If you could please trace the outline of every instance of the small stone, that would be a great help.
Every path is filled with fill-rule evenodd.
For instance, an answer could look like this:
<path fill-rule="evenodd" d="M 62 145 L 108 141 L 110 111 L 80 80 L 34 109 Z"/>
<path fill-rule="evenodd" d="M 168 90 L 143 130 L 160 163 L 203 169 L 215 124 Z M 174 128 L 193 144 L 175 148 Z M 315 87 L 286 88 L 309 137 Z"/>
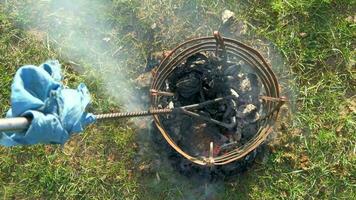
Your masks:
<path fill-rule="evenodd" d="M 224 10 L 222 14 L 222 22 L 225 23 L 229 21 L 229 20 L 233 20 L 235 17 L 235 13 L 229 10 Z"/>
<path fill-rule="evenodd" d="M 304 32 L 300 32 L 302 33 L 299 33 L 300 37 L 304 38 L 304 36 L 305 38 L 308 34 Z"/>
<path fill-rule="evenodd" d="M 152 28 L 153 30 L 157 28 L 157 24 L 155 23 L 154 22 L 151 26 L 151 30 Z"/>
<path fill-rule="evenodd" d="M 348 16 L 345 20 L 350 23 L 356 23 L 356 15 L 354 16 Z"/>

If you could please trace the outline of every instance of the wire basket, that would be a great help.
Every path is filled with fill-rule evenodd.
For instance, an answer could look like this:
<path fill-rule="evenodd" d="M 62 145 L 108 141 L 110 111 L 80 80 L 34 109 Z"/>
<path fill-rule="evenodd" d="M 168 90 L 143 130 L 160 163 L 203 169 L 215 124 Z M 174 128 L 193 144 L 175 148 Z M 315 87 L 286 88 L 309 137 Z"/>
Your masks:
<path fill-rule="evenodd" d="M 242 60 L 250 66 L 255 74 L 258 76 L 264 88 L 262 102 L 262 108 L 265 115 L 258 120 L 258 131 L 253 138 L 243 145 L 236 148 L 224 154 L 215 157 L 211 154 L 205 157 L 203 156 L 197 157 L 190 155 L 175 143 L 171 136 L 164 126 L 160 115 L 153 115 L 155 124 L 164 138 L 173 149 L 187 159 L 196 164 L 205 166 L 220 165 L 224 165 L 238 160 L 244 157 L 253 151 L 263 143 L 271 132 L 278 115 L 281 105 L 283 105 L 285 98 L 280 96 L 280 87 L 276 76 L 269 65 L 258 51 L 236 40 L 229 38 L 221 37 L 217 30 L 212 37 L 202 37 L 186 41 L 175 48 L 165 57 L 153 74 L 153 79 L 151 87 L 151 91 L 164 91 L 165 81 L 173 72 L 175 68 L 185 61 L 189 57 L 200 52 L 211 52 L 223 59 L 228 60 L 233 57 Z M 151 94 L 151 103 L 152 109 L 159 109 L 160 95 Z"/>

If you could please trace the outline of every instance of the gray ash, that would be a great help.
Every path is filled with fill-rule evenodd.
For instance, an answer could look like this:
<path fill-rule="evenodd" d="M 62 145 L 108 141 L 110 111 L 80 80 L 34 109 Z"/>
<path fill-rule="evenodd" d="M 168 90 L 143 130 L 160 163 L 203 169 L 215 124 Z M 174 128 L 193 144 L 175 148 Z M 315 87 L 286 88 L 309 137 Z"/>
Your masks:
<path fill-rule="evenodd" d="M 261 108 L 261 102 L 259 96 L 262 89 L 262 85 L 257 75 L 252 72 L 250 67 L 240 59 L 232 58 L 228 61 L 219 58 L 209 53 L 198 53 L 191 56 L 183 63 L 176 67 L 171 75 L 166 81 L 166 86 L 164 90 L 175 94 L 174 97 L 162 97 L 160 100 L 160 107 L 165 108 L 179 107 L 203 102 L 221 97 L 231 96 L 228 100 L 206 106 L 194 111 L 200 115 L 220 121 L 231 126 L 223 126 L 205 121 L 204 120 L 179 113 L 174 113 L 166 116 L 162 116 L 161 120 L 165 128 L 177 145 L 181 147 L 184 151 L 193 156 L 208 156 L 210 142 L 214 142 L 214 156 L 219 156 L 247 143 L 258 131 L 259 127 L 257 122 L 262 113 Z M 243 159 L 230 164 L 209 169 L 211 175 L 227 174 L 242 171 L 250 165 L 256 156 L 257 149 L 248 155 Z M 204 167 L 198 166 L 185 159 L 170 148 L 170 156 L 172 163 L 181 172 L 188 175 L 192 173 L 198 174 L 204 172 Z M 162 145 L 161 140 L 156 140 Z"/>

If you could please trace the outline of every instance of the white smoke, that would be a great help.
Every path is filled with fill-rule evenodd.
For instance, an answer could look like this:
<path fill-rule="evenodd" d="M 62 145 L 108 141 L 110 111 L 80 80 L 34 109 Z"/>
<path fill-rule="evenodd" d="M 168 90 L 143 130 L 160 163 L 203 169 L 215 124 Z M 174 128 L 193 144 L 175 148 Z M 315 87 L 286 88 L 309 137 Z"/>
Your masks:
<path fill-rule="evenodd" d="M 43 40 L 47 41 L 47 48 L 54 51 L 71 64 L 75 70 L 94 71 L 98 78 L 102 81 L 107 95 L 113 97 L 116 102 L 126 111 L 141 110 L 142 106 L 132 84 L 132 78 L 139 65 L 143 63 L 139 50 L 134 47 L 128 42 L 125 44 L 120 43 L 123 36 L 109 23 L 108 17 L 112 2 L 110 1 L 86 0 L 43 0 L 39 1 L 27 1 L 23 3 L 11 4 L 14 7 L 9 8 L 17 11 L 19 19 L 24 22 L 27 29 Z M 124 45 L 131 45 L 130 49 L 123 48 Z"/>

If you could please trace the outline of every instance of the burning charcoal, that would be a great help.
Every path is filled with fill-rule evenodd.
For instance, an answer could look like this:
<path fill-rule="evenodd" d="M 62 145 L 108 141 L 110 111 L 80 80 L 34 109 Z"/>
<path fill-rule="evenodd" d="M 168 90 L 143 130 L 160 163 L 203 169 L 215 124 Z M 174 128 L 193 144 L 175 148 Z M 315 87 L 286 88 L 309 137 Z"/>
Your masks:
<path fill-rule="evenodd" d="M 238 108 L 237 113 L 236 112 L 238 118 L 245 118 L 253 113 L 257 110 L 257 107 L 255 105 L 251 104 L 244 104 L 246 105 L 242 105 Z"/>
<path fill-rule="evenodd" d="M 200 92 L 201 88 L 201 80 L 197 77 L 195 73 L 191 73 L 189 74 L 178 81 L 176 85 L 178 93 L 183 97 L 186 98 L 188 98 L 194 95 L 199 92 Z"/>

